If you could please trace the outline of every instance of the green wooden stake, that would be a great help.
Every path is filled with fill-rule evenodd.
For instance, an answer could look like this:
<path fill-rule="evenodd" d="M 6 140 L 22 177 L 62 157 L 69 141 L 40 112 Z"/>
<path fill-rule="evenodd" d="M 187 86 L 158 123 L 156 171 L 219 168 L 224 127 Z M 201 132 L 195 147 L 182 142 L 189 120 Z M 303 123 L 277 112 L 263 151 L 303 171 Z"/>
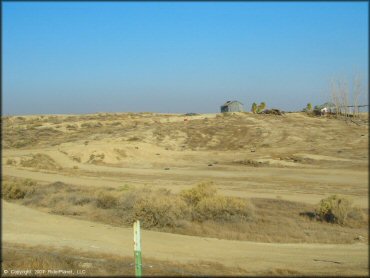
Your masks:
<path fill-rule="evenodd" d="M 135 276 L 137 277 L 141 277 L 142 275 L 142 265 L 141 246 L 141 242 L 140 227 L 140 223 L 138 219 L 135 223 L 134 221 L 134 247 L 135 267 Z"/>

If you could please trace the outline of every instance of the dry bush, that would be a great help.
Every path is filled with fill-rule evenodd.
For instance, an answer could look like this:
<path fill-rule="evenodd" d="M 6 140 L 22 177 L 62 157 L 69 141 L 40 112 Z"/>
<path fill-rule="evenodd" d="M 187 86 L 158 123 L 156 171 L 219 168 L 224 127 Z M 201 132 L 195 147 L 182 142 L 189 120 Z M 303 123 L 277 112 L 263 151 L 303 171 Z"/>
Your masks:
<path fill-rule="evenodd" d="M 7 181 L 2 183 L 2 197 L 7 200 L 12 200 L 23 199 L 28 195 L 32 194 L 35 190 L 35 185 L 36 187 L 37 183 L 31 180 L 27 179 L 26 180 L 18 181 Z"/>
<path fill-rule="evenodd" d="M 215 195 L 217 196 L 208 197 L 201 199 L 198 204 L 194 207 L 193 219 L 201 222 L 207 220 L 213 220 L 221 222 L 236 221 L 245 221 L 253 219 L 254 214 L 254 210 L 252 205 L 245 200 L 238 198 L 234 197 L 230 197 Z"/>
<path fill-rule="evenodd" d="M 358 207 L 353 207 L 349 212 L 347 216 L 348 216 L 348 220 L 359 222 L 363 222 L 366 221 L 366 217 L 364 212 L 363 209 L 362 209 Z"/>
<path fill-rule="evenodd" d="M 9 159 L 11 158 L 7 159 L 6 164 L 7 165 L 16 165 L 16 161 L 13 159 Z"/>
<path fill-rule="evenodd" d="M 87 163 L 96 164 L 103 163 L 105 156 L 104 152 L 99 154 L 91 154 L 88 161 L 87 162 Z M 79 162 L 81 162 L 81 160 L 76 160 Z"/>
<path fill-rule="evenodd" d="M 99 194 L 99 195 L 96 200 L 96 205 L 98 208 L 107 209 L 111 209 L 116 207 L 118 202 L 118 199 L 114 196 L 110 194 L 108 194 L 102 193 L 104 194 Z"/>
<path fill-rule="evenodd" d="M 213 183 L 214 182 L 202 182 L 195 187 L 188 190 L 183 190 L 180 194 L 180 195 L 189 205 L 196 206 L 201 200 L 205 198 L 214 196 L 216 194 L 217 190 Z"/>
<path fill-rule="evenodd" d="M 115 148 L 114 150 L 119 156 L 120 157 L 127 157 L 127 155 L 124 149 L 119 149 Z"/>
<path fill-rule="evenodd" d="M 78 129 L 78 125 L 74 124 L 68 124 L 66 127 L 67 130 L 74 130 Z"/>
<path fill-rule="evenodd" d="M 27 192 L 27 190 L 25 190 L 25 188 L 17 184 L 9 183 L 3 183 L 2 186 L 2 196 L 3 198 L 8 200 L 23 199 L 25 196 Z"/>
<path fill-rule="evenodd" d="M 263 161 L 258 161 L 247 159 L 242 160 L 235 161 L 232 163 L 238 164 L 250 166 L 256 167 L 267 166 L 269 165 L 269 162 L 268 161 L 262 162 Z"/>
<path fill-rule="evenodd" d="M 93 198 L 92 197 L 82 196 L 78 196 L 74 195 L 70 197 L 69 196 L 68 202 L 72 204 L 72 205 L 81 206 L 91 203 L 93 200 Z"/>
<path fill-rule="evenodd" d="M 145 198 L 141 198 L 134 204 L 133 209 L 133 217 L 141 221 L 144 228 L 159 227 L 175 227 L 180 225 L 180 220 L 184 219 L 189 218 L 189 210 L 186 204 L 179 196 L 173 195 L 163 195 L 156 193 L 158 194 L 151 194 Z"/>
<path fill-rule="evenodd" d="M 120 200 L 118 205 L 120 218 L 121 217 L 126 224 L 131 224 L 136 220 L 141 220 L 143 228 L 149 228 L 176 227 L 182 225 L 182 220 L 186 219 L 190 219 L 190 211 L 186 203 L 180 196 L 173 194 L 167 190 L 161 190 L 153 191 L 149 189 L 133 189 L 125 193 Z"/>
<path fill-rule="evenodd" d="M 37 142 L 36 141 L 34 138 L 24 138 L 26 139 L 13 140 L 15 141 L 11 142 L 10 146 L 16 148 L 20 148 L 28 146 L 33 145 Z"/>
<path fill-rule="evenodd" d="M 139 199 L 144 198 L 145 194 L 145 193 L 149 193 L 152 191 L 150 190 L 146 190 L 142 191 L 133 189 L 125 193 L 121 199 L 120 198 L 119 203 L 118 205 L 121 210 L 126 212 L 132 210 L 135 204 Z"/>
<path fill-rule="evenodd" d="M 204 182 L 199 184 L 195 187 L 187 190 L 183 190 L 180 195 L 190 207 L 192 211 L 192 219 L 196 221 L 214 220 L 219 222 L 228 221 L 243 221 L 252 219 L 254 214 L 253 206 L 245 200 L 240 198 L 223 196 L 217 195 L 217 190 L 212 182 Z"/>
<path fill-rule="evenodd" d="M 83 128 L 98 128 L 103 126 L 104 125 L 100 122 L 84 122 L 86 123 L 82 123 L 81 126 Z"/>
<path fill-rule="evenodd" d="M 316 213 L 320 219 L 331 223 L 344 224 L 347 222 L 347 218 L 349 213 L 353 210 L 352 205 L 352 201 L 345 197 L 336 195 L 333 195 L 329 197 L 321 200 L 317 208 L 316 209 Z"/>
<path fill-rule="evenodd" d="M 107 125 L 116 126 L 122 125 L 121 122 L 117 121 L 116 121 L 111 123 L 110 123 Z"/>
<path fill-rule="evenodd" d="M 139 141 L 142 139 L 136 136 L 134 136 L 129 138 L 128 137 L 127 141 Z"/>
<path fill-rule="evenodd" d="M 241 198 L 221 196 L 216 193 L 212 185 L 204 186 L 199 185 L 185 192 L 202 192 L 201 197 L 195 206 L 190 204 L 179 194 L 174 194 L 167 190 L 152 190 L 145 188 L 137 188 L 125 185 L 119 188 L 109 188 L 99 189 L 92 187 L 67 185 L 61 182 L 37 185 L 35 181 L 3 176 L 3 198 L 10 201 L 62 215 L 66 215 L 117 226 L 132 226 L 133 221 L 140 220 L 145 228 L 168 232 L 199 236 L 214 237 L 233 240 L 248 240 L 262 242 L 292 242 L 323 243 L 353 243 L 359 235 L 368 241 L 368 212 L 364 209 L 352 208 L 348 213 L 345 225 L 328 225 L 324 222 L 301 216 L 302 211 L 311 212 L 314 218 L 314 206 L 306 204 L 282 200 L 257 198 L 250 200 L 245 200 Z M 189 199 L 194 202 L 194 198 Z"/>

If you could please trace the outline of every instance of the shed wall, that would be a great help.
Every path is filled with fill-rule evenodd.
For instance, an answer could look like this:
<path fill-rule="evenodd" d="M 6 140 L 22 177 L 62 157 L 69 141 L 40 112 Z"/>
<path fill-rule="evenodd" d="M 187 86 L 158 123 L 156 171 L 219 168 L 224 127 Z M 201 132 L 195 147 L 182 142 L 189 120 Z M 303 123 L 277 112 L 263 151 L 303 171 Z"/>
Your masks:
<path fill-rule="evenodd" d="M 231 103 L 227 105 L 223 106 L 221 106 L 221 112 L 242 112 L 244 111 L 243 107 L 240 103 L 236 102 L 235 103 Z"/>

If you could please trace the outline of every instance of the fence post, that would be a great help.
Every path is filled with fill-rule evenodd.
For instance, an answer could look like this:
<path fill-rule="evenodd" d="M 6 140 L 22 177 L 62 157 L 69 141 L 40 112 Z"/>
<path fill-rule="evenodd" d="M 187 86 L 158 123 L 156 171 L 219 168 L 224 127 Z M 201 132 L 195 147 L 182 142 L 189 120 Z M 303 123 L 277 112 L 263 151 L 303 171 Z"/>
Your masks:
<path fill-rule="evenodd" d="M 134 227 L 134 247 L 135 267 L 135 276 L 137 277 L 141 277 L 142 275 L 142 265 L 141 246 L 141 242 L 140 227 L 140 223 L 138 219 L 134 224 L 133 229 Z"/>

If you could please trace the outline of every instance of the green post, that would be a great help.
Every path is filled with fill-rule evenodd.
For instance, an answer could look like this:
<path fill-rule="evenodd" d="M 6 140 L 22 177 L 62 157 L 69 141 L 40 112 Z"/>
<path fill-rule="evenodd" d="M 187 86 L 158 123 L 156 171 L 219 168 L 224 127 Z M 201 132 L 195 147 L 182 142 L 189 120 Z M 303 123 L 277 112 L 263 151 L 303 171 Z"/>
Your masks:
<path fill-rule="evenodd" d="M 135 276 L 137 277 L 141 277 L 142 275 L 142 265 L 141 246 L 141 242 L 140 227 L 140 223 L 138 219 L 134 224 L 134 247 L 135 267 Z"/>

